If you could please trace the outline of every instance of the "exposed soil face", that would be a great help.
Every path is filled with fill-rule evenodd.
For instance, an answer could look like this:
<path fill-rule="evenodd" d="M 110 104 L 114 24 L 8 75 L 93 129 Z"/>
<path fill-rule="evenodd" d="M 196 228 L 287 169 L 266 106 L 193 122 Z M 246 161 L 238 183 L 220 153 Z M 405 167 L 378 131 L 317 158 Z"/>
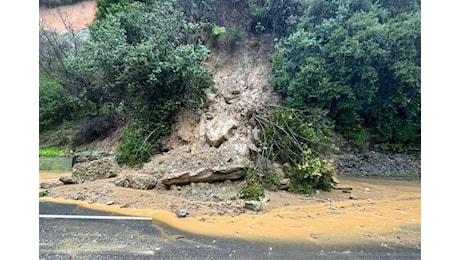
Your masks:
<path fill-rule="evenodd" d="M 420 248 L 421 234 L 421 188 L 419 179 L 401 180 L 359 177 L 355 175 L 373 175 L 377 172 L 400 173 L 420 173 L 420 161 L 396 155 L 392 157 L 384 157 L 379 153 L 365 154 L 366 160 L 361 160 L 355 152 L 346 151 L 338 156 L 344 174 L 338 176 L 340 184 L 352 186 L 352 193 L 345 193 L 340 190 L 316 193 L 310 196 L 293 194 L 285 191 L 274 191 L 266 190 L 266 201 L 258 212 L 244 208 L 244 201 L 236 197 L 241 185 L 241 180 L 212 183 L 193 183 L 188 185 L 156 188 L 152 190 L 137 190 L 115 186 L 113 178 L 78 184 L 65 185 L 48 188 L 48 195 L 41 200 L 71 203 L 77 203 L 83 206 L 130 215 L 149 216 L 156 220 L 193 233 L 253 239 L 277 239 L 324 244 L 351 243 L 375 243 L 385 246 L 397 245 Z M 224 101 L 221 105 L 211 106 L 211 113 L 225 113 L 233 116 L 242 122 L 251 110 L 272 97 L 267 90 L 266 77 L 268 73 L 268 59 L 262 46 L 253 48 L 258 44 L 249 40 L 246 44 L 252 48 L 242 49 L 233 56 L 222 54 L 213 55 L 207 62 L 207 66 L 216 68 L 215 83 L 221 93 L 212 97 L 214 104 Z M 67 17 L 75 30 L 83 28 L 92 21 L 96 10 L 94 1 L 85 1 L 74 5 L 50 9 L 40 8 L 40 17 L 50 29 L 65 30 L 60 17 Z M 195 134 L 200 118 L 180 116 L 175 132 L 167 144 L 172 149 L 176 149 L 185 143 L 200 142 L 200 136 Z M 71 172 L 40 172 L 40 182 L 57 180 L 62 176 L 70 176 Z M 116 142 L 106 141 L 100 144 L 105 151 L 115 146 Z M 239 86 L 237 100 L 225 93 L 234 91 L 234 86 Z M 175 213 L 182 209 L 187 210 L 188 214 L 185 218 L 178 218 Z M 119 176 L 139 171 L 139 169 L 124 168 Z M 241 134 L 249 129 L 242 127 L 237 129 L 237 134 Z M 388 165 L 390 161 L 392 167 L 381 168 L 375 165 Z M 244 73 L 240 73 L 234 68 L 245 69 Z M 169 163 L 173 163 L 175 158 L 169 158 Z"/>
<path fill-rule="evenodd" d="M 46 30 L 54 30 L 58 32 L 66 32 L 66 26 L 71 28 L 74 30 L 79 30 L 85 28 L 94 20 L 95 14 L 97 10 L 96 5 L 96 1 L 89 0 L 91 1 L 83 1 L 72 5 L 62 6 L 56 8 L 52 8 L 40 7 L 39 10 L 40 25 Z"/>

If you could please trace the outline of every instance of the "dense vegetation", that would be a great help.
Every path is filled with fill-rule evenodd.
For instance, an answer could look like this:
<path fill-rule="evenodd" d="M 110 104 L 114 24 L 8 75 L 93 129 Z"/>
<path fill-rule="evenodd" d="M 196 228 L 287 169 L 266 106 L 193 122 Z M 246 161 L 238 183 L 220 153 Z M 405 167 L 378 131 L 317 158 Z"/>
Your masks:
<path fill-rule="evenodd" d="M 89 26 L 90 37 L 83 45 L 67 51 L 53 47 L 60 46 L 57 36 L 43 32 L 44 37 L 48 37 L 51 46 L 42 52 L 40 82 L 40 130 L 44 131 L 66 120 L 87 118 L 74 144 L 87 143 L 108 134 L 118 119 L 123 118 L 127 119 L 124 137 L 117 154 L 120 162 L 133 165 L 145 162 L 154 154 L 161 151 L 161 138 L 170 133 L 173 116 L 182 108 L 196 108 L 201 106 L 205 91 L 212 83 L 211 73 L 201 65 L 210 52 L 203 45 L 192 44 L 194 26 L 183 19 L 182 15 L 173 5 L 173 1 L 98 1 L 97 19 Z"/>
<path fill-rule="evenodd" d="M 376 148 L 409 151 L 420 151 L 421 122 L 420 90 L 421 80 L 421 41 L 420 0 L 414 0 L 210 0 L 191 2 L 168 0 L 97 0 L 98 12 L 88 31 L 75 32 L 71 30 L 66 35 L 40 30 L 40 132 L 53 131 L 59 126 L 69 121 L 79 121 L 79 131 L 71 138 L 66 139 L 69 145 L 86 144 L 106 136 L 119 126 L 124 124 L 124 135 L 117 154 L 118 162 L 136 165 L 145 162 L 162 150 L 162 138 L 170 134 L 173 117 L 180 110 L 206 107 L 204 93 L 212 84 L 212 73 L 202 66 L 209 53 L 204 41 L 226 37 L 232 41 L 244 34 L 270 35 L 276 40 L 269 83 L 282 97 L 282 107 L 270 109 L 270 113 L 256 115 L 256 120 L 263 133 L 257 167 L 248 171 L 247 183 L 252 183 L 241 196 L 256 197 L 263 191 L 253 183 L 277 183 L 263 162 L 267 160 L 293 165 L 290 174 L 292 191 L 309 193 L 314 189 L 329 189 L 333 170 L 328 163 L 328 148 L 330 144 L 330 133 L 334 128 L 362 149 L 373 143 Z M 239 9 L 231 12 L 225 8 Z"/>
<path fill-rule="evenodd" d="M 375 143 L 381 148 L 407 151 L 420 149 L 420 122 L 421 108 L 420 103 L 421 63 L 420 1 L 381 1 L 311 0 L 306 2 L 304 15 L 300 19 L 296 31 L 280 41 L 273 59 L 273 69 L 271 77 L 271 84 L 283 97 L 285 105 L 305 111 L 320 109 L 326 109 L 330 118 L 335 121 L 335 128 L 362 148 L 368 142 Z"/>

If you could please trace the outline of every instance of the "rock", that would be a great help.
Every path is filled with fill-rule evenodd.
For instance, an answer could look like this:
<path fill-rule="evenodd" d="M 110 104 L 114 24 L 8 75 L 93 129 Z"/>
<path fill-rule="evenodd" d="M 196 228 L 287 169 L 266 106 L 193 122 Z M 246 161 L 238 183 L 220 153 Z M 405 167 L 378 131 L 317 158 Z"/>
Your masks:
<path fill-rule="evenodd" d="M 210 168 L 201 168 L 193 170 L 186 170 L 181 172 L 168 174 L 165 178 L 161 180 L 162 184 L 168 185 L 187 184 L 194 182 L 209 182 L 229 180 L 235 180 L 241 178 L 245 173 L 246 166 L 238 165 L 229 165 L 227 166 L 218 167 Z"/>
<path fill-rule="evenodd" d="M 251 201 L 245 201 L 245 205 L 244 208 L 249 209 L 255 211 L 260 211 L 262 206 L 262 202 L 254 200 L 249 200 Z"/>
<path fill-rule="evenodd" d="M 260 141 L 260 130 L 256 125 L 252 130 L 251 135 L 252 133 L 252 138 L 255 144 L 256 143 Z"/>
<path fill-rule="evenodd" d="M 334 175 L 332 175 L 331 179 L 334 184 L 339 184 L 340 183 L 336 176 Z"/>
<path fill-rule="evenodd" d="M 102 158 L 104 159 L 97 160 L 81 163 L 75 164 L 72 169 L 72 179 L 77 183 L 83 183 L 88 181 L 92 181 L 98 179 L 104 179 L 114 177 L 120 172 L 120 168 L 114 158 Z"/>
<path fill-rule="evenodd" d="M 365 189 L 364 187 L 364 192 L 370 192 L 371 190 L 370 189 L 366 187 Z"/>
<path fill-rule="evenodd" d="M 103 158 L 107 158 L 115 156 L 113 152 L 97 151 L 83 151 L 81 152 L 75 153 L 73 157 L 73 162 L 74 164 L 88 162 L 102 159 Z"/>
<path fill-rule="evenodd" d="M 49 180 L 45 181 L 42 181 L 40 184 L 40 188 L 45 189 L 46 189 L 50 188 L 64 185 L 64 183 L 59 180 Z"/>
<path fill-rule="evenodd" d="M 71 177 L 63 176 L 59 178 L 60 181 L 65 184 L 75 184 L 75 182 Z"/>
<path fill-rule="evenodd" d="M 232 145 L 234 149 L 239 155 L 244 156 L 249 156 L 250 152 L 250 150 L 248 144 L 244 143 L 236 143 Z"/>
<path fill-rule="evenodd" d="M 240 89 L 233 89 L 232 91 L 231 89 L 231 94 L 234 95 L 238 95 L 242 92 L 241 91 Z"/>
<path fill-rule="evenodd" d="M 290 179 L 289 178 L 285 178 L 285 179 L 280 180 L 280 183 L 278 187 L 279 190 L 284 190 L 288 189 L 290 181 Z"/>
<path fill-rule="evenodd" d="M 350 194 L 349 198 L 352 200 L 357 200 L 358 199 L 357 196 L 356 196 L 352 194 Z"/>
<path fill-rule="evenodd" d="M 283 169 L 283 166 L 275 162 L 273 163 L 272 164 L 270 168 L 273 170 L 275 176 L 280 180 L 284 179 L 285 177 L 285 173 Z"/>
<path fill-rule="evenodd" d="M 352 186 L 348 185 L 338 184 L 334 184 L 330 185 L 333 186 L 331 187 L 337 190 L 346 190 L 350 191 L 352 190 Z"/>
<path fill-rule="evenodd" d="M 265 203 L 271 200 L 270 199 L 268 196 L 264 195 L 265 196 L 261 197 L 258 198 L 260 202 Z"/>
<path fill-rule="evenodd" d="M 157 182 L 157 178 L 155 176 L 148 174 L 136 173 L 132 173 L 134 174 L 128 174 L 124 176 L 120 177 L 115 181 L 115 185 L 117 186 L 142 190 L 147 190 L 152 189 L 156 186 Z"/>
<path fill-rule="evenodd" d="M 226 140 L 233 135 L 232 130 L 236 128 L 237 124 L 235 120 L 231 117 L 225 114 L 219 114 L 209 122 L 207 123 L 206 128 L 206 132 L 205 134 L 207 143 L 214 147 L 218 147 Z"/>
<path fill-rule="evenodd" d="M 176 215 L 178 218 L 182 218 L 187 217 L 185 216 L 189 214 L 188 213 L 186 209 L 180 209 L 182 210 L 178 210 L 176 213 Z"/>
<path fill-rule="evenodd" d="M 284 163 L 282 166 L 283 173 L 284 172 L 286 173 L 289 172 L 292 170 L 292 166 L 288 163 Z"/>

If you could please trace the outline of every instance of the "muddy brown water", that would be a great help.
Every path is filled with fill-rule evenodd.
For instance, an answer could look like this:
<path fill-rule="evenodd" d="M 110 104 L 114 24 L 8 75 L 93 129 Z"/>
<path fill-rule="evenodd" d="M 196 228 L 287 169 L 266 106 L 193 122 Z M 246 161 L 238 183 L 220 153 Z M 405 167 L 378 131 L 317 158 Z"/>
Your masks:
<path fill-rule="evenodd" d="M 362 244 L 397 245 L 420 249 L 421 239 L 421 179 L 400 179 L 348 177 L 339 177 L 340 183 L 354 187 L 352 193 L 358 199 L 349 199 L 350 194 L 336 190 L 313 195 L 307 200 L 305 196 L 276 192 L 267 192 L 271 200 L 266 204 L 264 212 L 243 214 L 236 216 L 224 216 L 208 215 L 204 212 L 193 212 L 190 217 L 182 218 L 177 218 L 174 213 L 158 204 L 161 199 L 169 203 L 173 198 L 158 194 L 154 191 L 132 191 L 122 188 L 113 192 L 114 196 L 141 199 L 145 201 L 156 201 L 152 204 L 145 203 L 143 208 L 128 208 L 124 207 L 64 199 L 57 197 L 44 197 L 39 199 L 46 201 L 77 204 L 87 208 L 107 211 L 125 215 L 151 217 L 154 223 L 161 224 L 195 234 L 245 239 L 259 241 L 309 242 L 321 245 Z M 41 172 L 39 181 L 57 179 L 61 176 L 70 176 L 70 172 Z"/>

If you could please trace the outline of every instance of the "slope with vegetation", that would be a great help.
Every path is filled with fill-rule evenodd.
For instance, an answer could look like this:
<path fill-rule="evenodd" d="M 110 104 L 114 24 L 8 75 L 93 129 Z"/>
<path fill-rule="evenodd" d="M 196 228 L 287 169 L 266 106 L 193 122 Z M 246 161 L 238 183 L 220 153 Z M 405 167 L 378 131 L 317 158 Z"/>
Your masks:
<path fill-rule="evenodd" d="M 260 192 L 258 184 L 269 186 L 282 181 L 271 169 L 272 161 L 284 166 L 291 180 L 290 191 L 309 193 L 316 189 L 330 190 L 334 170 L 331 158 L 334 131 L 338 131 L 361 149 L 373 148 L 418 153 L 420 149 L 420 1 L 358 1 L 290 0 L 286 1 L 226 0 L 193 1 L 123 0 L 98 0 L 96 18 L 86 31 L 70 31 L 64 35 L 44 30 L 40 31 L 40 121 L 41 145 L 76 148 L 107 137 L 120 129 L 123 133 L 115 156 L 120 164 L 140 166 L 168 149 L 166 142 L 176 128 L 175 121 L 185 110 L 201 116 L 219 111 L 225 113 L 235 112 L 234 107 L 222 108 L 234 101 L 225 96 L 227 83 L 235 79 L 242 84 L 242 90 L 229 91 L 242 100 L 246 97 L 254 109 L 238 110 L 244 114 L 238 121 L 237 134 L 247 130 L 253 133 L 250 139 L 256 147 L 247 157 L 251 162 L 247 167 L 246 181 L 255 184 L 242 192 L 246 197 L 257 198 Z M 233 64 L 228 78 L 222 79 L 222 69 L 227 64 Z M 265 84 L 251 85 L 251 78 L 264 77 Z M 229 62 L 218 61 L 219 53 L 228 53 Z M 271 72 L 252 75 L 258 68 L 251 65 L 257 63 L 263 72 L 271 68 Z M 44 142 L 50 135 L 58 133 L 61 128 L 62 137 Z M 272 64 L 268 64 L 268 57 L 272 54 Z M 210 93 L 215 93 L 216 99 L 210 99 Z M 220 98 L 226 103 L 214 102 Z M 200 141 L 193 138 L 185 142 Z M 261 94 L 261 98 L 250 95 Z"/>

